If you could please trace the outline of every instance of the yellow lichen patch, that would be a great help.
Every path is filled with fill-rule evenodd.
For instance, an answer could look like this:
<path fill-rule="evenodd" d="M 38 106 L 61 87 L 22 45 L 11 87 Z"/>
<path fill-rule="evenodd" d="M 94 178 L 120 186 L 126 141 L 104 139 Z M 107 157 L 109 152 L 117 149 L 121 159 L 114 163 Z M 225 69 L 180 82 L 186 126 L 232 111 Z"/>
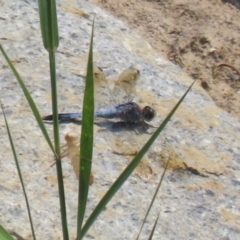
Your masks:
<path fill-rule="evenodd" d="M 66 12 L 74 14 L 80 17 L 87 17 L 90 15 L 87 12 L 80 8 L 76 6 L 75 1 L 69 0 L 67 1 L 65 1 L 64 4 L 63 8 L 64 8 Z"/>
<path fill-rule="evenodd" d="M 75 57 L 73 56 L 68 60 L 72 62 L 71 66 L 75 66 L 76 67 L 72 67 L 71 70 L 74 73 L 78 75 L 78 74 L 83 75 L 85 76 L 86 74 L 86 69 L 88 57 L 88 55 L 86 52 L 83 56 L 82 54 L 81 57 Z M 78 67 L 81 66 L 82 66 L 82 69 Z"/>
<path fill-rule="evenodd" d="M 71 61 L 71 66 L 75 66 L 76 67 L 71 67 L 69 68 L 71 73 L 80 77 L 85 78 L 86 74 L 86 67 L 87 57 L 88 57 L 86 54 L 85 56 L 81 56 L 81 58 L 73 57 L 71 57 L 69 61 Z M 79 66 L 82 66 L 82 68 L 79 68 Z M 67 66 L 64 67 L 67 68 Z"/>
<path fill-rule="evenodd" d="M 199 186 L 195 185 L 188 185 L 184 187 L 189 191 L 195 192 L 195 191 L 199 190 Z"/>
<path fill-rule="evenodd" d="M 163 151 L 166 153 L 161 156 L 165 156 L 164 158 L 164 162 L 167 162 L 168 158 L 169 160 L 168 169 L 176 170 L 181 169 L 185 169 L 185 166 L 183 161 L 180 157 L 175 151 L 174 149 L 168 148 L 167 149 Z"/>
<path fill-rule="evenodd" d="M 177 170 L 185 170 L 190 172 L 193 174 L 199 175 L 206 176 L 206 174 L 220 175 L 227 172 L 226 168 L 225 170 L 225 165 L 229 163 L 230 159 L 226 157 L 224 162 L 220 163 L 216 163 L 210 159 L 208 158 L 201 152 L 197 149 L 193 147 L 185 147 L 185 149 L 183 149 L 183 154 L 179 154 L 173 149 L 168 147 L 168 148 L 163 149 L 162 151 L 158 153 L 154 153 L 155 156 L 153 157 L 155 160 L 161 167 L 164 166 L 168 159 L 170 160 L 169 162 L 168 169 Z M 223 155 L 223 157 L 227 154 Z M 155 155 L 158 154 L 158 156 Z"/>
<path fill-rule="evenodd" d="M 186 84 L 185 85 L 187 89 L 193 81 L 193 79 L 184 71 L 182 71 L 177 74 L 177 79 L 176 76 L 176 74 L 174 73 L 171 74 L 176 80 L 182 84 Z M 211 99 L 208 94 L 203 88 L 200 84 L 200 81 L 196 81 L 194 85 L 193 84 L 193 89 L 199 92 L 204 95 L 210 99 Z"/>
<path fill-rule="evenodd" d="M 49 182 L 54 185 L 56 185 L 58 181 L 56 176 L 55 175 L 53 176 L 46 176 L 45 179 Z"/>
<path fill-rule="evenodd" d="M 225 190 L 224 185 L 223 187 L 222 183 L 209 179 L 205 180 L 207 181 L 202 182 L 199 186 L 203 189 L 210 190 L 215 193 L 220 194 L 222 194 Z"/>
<path fill-rule="evenodd" d="M 227 209 L 223 208 L 220 211 L 221 215 L 225 221 L 226 221 L 228 225 L 235 229 L 236 231 L 240 232 L 240 216 L 234 213 Z"/>
<path fill-rule="evenodd" d="M 216 106 L 210 105 L 212 106 L 206 106 L 204 110 L 205 114 L 206 114 L 208 123 L 210 124 L 207 124 L 213 127 L 217 127 L 219 126 L 219 122 L 218 113 L 219 115 L 222 111 L 221 109 Z"/>
<path fill-rule="evenodd" d="M 216 127 L 220 124 L 219 123 L 218 115 L 222 110 L 216 106 L 212 105 L 204 109 L 204 112 L 196 112 L 182 104 L 176 113 L 176 116 L 180 119 L 182 119 L 181 123 L 184 127 L 185 128 L 189 128 L 189 127 L 198 129 L 202 131 L 203 130 L 208 130 L 210 126 L 211 127 Z M 163 116 L 167 116 L 172 109 L 177 103 L 179 99 L 173 99 L 165 101 L 159 101 L 154 94 L 149 91 L 144 90 L 140 89 L 137 89 L 137 95 L 142 99 L 148 100 L 147 101 L 147 103 L 152 106 L 155 110 L 157 115 Z"/>
<path fill-rule="evenodd" d="M 189 109 L 182 105 L 178 110 L 176 113 L 176 116 L 183 120 L 179 123 L 183 125 L 184 125 L 185 128 L 195 128 L 201 130 L 205 130 L 209 129 L 210 126 L 215 126 L 215 119 L 217 118 L 212 118 L 208 119 L 206 124 L 206 120 L 204 116 L 204 119 L 199 113 L 198 115 Z M 147 99 L 147 104 L 154 108 L 155 112 L 156 112 L 156 116 L 160 115 L 158 116 L 166 117 L 175 105 L 177 104 L 178 100 L 174 99 L 159 102 L 159 101 L 151 92 L 147 91 L 142 91 L 138 90 L 138 95 L 143 99 Z M 141 106 L 143 105 L 142 103 Z"/>
<path fill-rule="evenodd" d="M 200 182 L 196 185 L 187 185 L 186 188 L 187 189 L 190 191 L 196 191 L 200 189 L 210 190 L 211 191 L 215 193 L 216 194 L 222 194 L 225 190 L 224 186 L 219 182 L 209 179 L 204 178 L 207 179 L 203 182 Z"/>
<path fill-rule="evenodd" d="M 210 126 L 211 127 L 214 127 L 218 125 L 218 123 L 216 115 L 219 111 L 220 110 L 216 107 L 212 107 L 206 108 L 203 113 L 196 114 L 195 112 L 183 105 L 181 105 L 176 113 L 176 116 L 184 120 L 180 122 L 184 127 L 185 128 L 189 128 L 193 127 L 201 131 L 202 130 L 208 130 Z M 208 111 L 209 113 L 207 119 L 206 117 L 206 113 L 205 111 Z"/>
<path fill-rule="evenodd" d="M 198 170 L 200 172 L 205 172 L 218 175 L 222 174 L 226 172 L 225 168 L 226 164 L 227 163 L 223 161 L 221 162 L 216 162 L 212 159 L 211 159 L 203 153 L 203 152 L 192 146 L 185 146 L 182 150 L 183 156 L 188 167 L 191 167 Z M 219 158 L 221 157 L 220 155 Z"/>
<path fill-rule="evenodd" d="M 99 126 L 95 125 L 94 126 L 94 135 L 100 131 L 101 129 Z M 96 121 L 95 120 L 95 122 L 96 122 Z"/>
<path fill-rule="evenodd" d="M 148 104 L 152 104 L 156 105 L 157 101 L 159 101 L 151 91 L 146 91 L 146 89 L 144 90 L 140 89 L 137 85 L 136 87 L 136 93 L 138 97 L 142 99 L 147 101 Z"/>
<path fill-rule="evenodd" d="M 121 139 L 116 137 L 114 140 L 113 142 L 112 140 L 111 148 L 114 154 L 125 156 L 126 158 L 129 162 L 132 161 L 138 152 L 138 147 L 132 142 L 130 143 Z M 149 180 L 154 173 L 152 168 L 147 158 L 143 157 L 141 161 L 135 171 L 136 175 L 143 179 L 144 180 Z"/>
<path fill-rule="evenodd" d="M 229 127 L 228 123 L 226 126 L 221 126 L 222 130 L 221 128 L 222 132 L 219 134 L 218 138 L 221 139 L 223 145 L 231 146 L 232 148 L 233 151 L 234 149 L 232 142 L 233 144 L 232 139 L 238 139 L 239 137 L 239 131 L 237 131 L 233 128 Z M 228 138 L 226 135 L 227 132 L 231 138 Z M 236 145 L 235 146 L 236 148 Z"/>
<path fill-rule="evenodd" d="M 116 35 L 112 37 L 114 37 L 114 41 L 120 41 L 122 45 L 123 44 L 125 48 L 131 52 L 134 52 L 143 57 L 154 64 L 155 64 L 155 57 L 153 57 L 155 53 L 154 52 L 151 46 L 147 41 L 143 41 L 143 39 L 142 38 L 140 42 L 139 39 L 139 38 L 136 34 L 136 36 L 126 33 L 123 37 L 123 35 Z"/>
<path fill-rule="evenodd" d="M 141 103 L 138 105 L 142 107 L 146 105 L 150 105 L 148 106 L 153 107 L 156 113 L 156 116 L 166 116 L 170 111 L 176 104 L 177 103 L 175 100 L 161 101 L 161 103 L 151 91 L 143 90 L 138 88 L 136 89 L 137 95 L 141 100 L 143 100 L 145 101 Z"/>
<path fill-rule="evenodd" d="M 47 102 L 51 102 L 52 100 L 51 94 L 50 93 L 46 95 L 45 94 L 45 99 L 43 99 Z"/>
<path fill-rule="evenodd" d="M 85 73 L 84 73 L 78 68 L 72 68 L 70 69 L 71 73 L 72 73 L 76 75 L 81 77 L 85 77 Z"/>
<path fill-rule="evenodd" d="M 133 144 L 131 144 L 117 137 L 112 141 L 111 147 L 114 153 L 116 153 L 120 155 L 136 155 L 138 151 L 135 145 Z"/>

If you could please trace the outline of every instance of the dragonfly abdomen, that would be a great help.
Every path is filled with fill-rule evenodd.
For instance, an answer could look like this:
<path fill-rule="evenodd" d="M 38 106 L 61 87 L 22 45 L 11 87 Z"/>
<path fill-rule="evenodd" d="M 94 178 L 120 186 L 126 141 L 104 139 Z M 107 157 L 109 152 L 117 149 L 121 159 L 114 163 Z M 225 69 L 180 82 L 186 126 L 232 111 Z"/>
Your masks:
<path fill-rule="evenodd" d="M 111 108 L 101 109 L 99 111 L 95 112 L 95 117 L 105 118 L 106 119 L 119 118 L 119 114 L 117 108 L 115 107 Z"/>
<path fill-rule="evenodd" d="M 105 109 L 100 109 L 99 111 L 95 112 L 94 117 L 107 118 L 105 119 L 119 118 L 117 109 L 115 108 L 109 108 Z M 76 120 L 77 119 L 81 119 L 82 117 L 82 113 L 61 113 L 57 115 L 59 116 L 58 117 L 59 121 L 65 122 L 70 121 Z M 53 115 L 48 115 L 41 118 L 44 120 L 47 121 L 52 121 L 53 119 Z"/>
<path fill-rule="evenodd" d="M 108 119 L 118 118 L 124 121 L 125 122 L 135 123 L 136 122 L 140 122 L 142 118 L 142 113 L 140 108 L 136 103 L 132 102 L 128 102 L 128 103 L 118 105 L 115 107 L 103 109 L 98 110 L 100 111 L 95 112 L 94 117 L 96 117 Z M 58 119 L 63 122 L 72 121 L 82 118 L 82 113 L 61 113 L 59 114 L 58 115 Z M 53 116 L 51 115 L 47 115 L 49 116 L 45 116 L 41 119 L 48 121 L 52 121 L 53 120 Z"/>
<path fill-rule="evenodd" d="M 58 113 L 58 118 L 59 120 L 64 122 L 65 121 L 69 121 L 77 119 L 82 118 L 82 113 L 60 113 L 59 115 Z M 52 121 L 53 119 L 53 115 L 48 115 L 43 117 L 42 118 L 42 119 L 48 121 Z"/>

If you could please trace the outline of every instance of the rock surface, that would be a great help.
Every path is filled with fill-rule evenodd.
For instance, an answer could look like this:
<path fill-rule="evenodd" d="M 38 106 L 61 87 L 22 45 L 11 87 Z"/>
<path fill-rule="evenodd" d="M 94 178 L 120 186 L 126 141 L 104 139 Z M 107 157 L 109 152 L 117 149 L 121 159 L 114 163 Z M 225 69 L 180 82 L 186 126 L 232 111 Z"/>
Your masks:
<path fill-rule="evenodd" d="M 145 179 L 138 174 L 134 174 L 113 199 L 86 235 L 85 239 L 132 239 L 136 237 L 145 213 L 161 175 L 165 160 L 170 157 L 170 166 L 141 239 L 146 239 L 157 215 L 160 210 L 160 218 L 155 235 L 155 239 L 240 239 L 240 211 L 238 202 L 240 185 L 239 163 L 240 159 L 239 138 L 240 124 L 215 105 L 201 87 L 195 86 L 154 146 L 147 157 L 154 174 Z M 157 114 L 153 124 L 157 125 L 164 119 L 189 86 L 192 81 L 181 69 L 158 56 L 147 42 L 130 30 L 124 24 L 98 8 L 82 1 L 61 1 L 58 6 L 60 44 L 57 54 L 57 66 L 59 98 L 59 109 L 67 112 L 80 111 L 84 84 L 84 80 L 81 76 L 85 73 L 91 31 L 92 17 L 96 13 L 94 48 L 94 60 L 104 71 L 109 78 L 114 78 L 132 64 L 141 71 L 141 77 L 137 86 L 137 95 L 134 101 L 153 106 Z M 50 167 L 53 157 L 33 117 L 21 90 L 2 56 L 1 58 L 0 83 L 0 94 L 7 116 L 18 154 L 31 206 L 37 237 L 41 239 L 62 239 L 56 174 L 54 167 Z M 27 85 L 42 115 L 51 113 L 51 101 L 47 54 L 42 45 L 39 24 L 37 4 L 35 1 L 7 1 L 1 3 L 1 43 Z M 0 125 L 1 136 L 0 153 L 0 189 L 1 193 L 0 216 L 1 224 L 9 230 L 13 230 L 27 239 L 31 239 L 26 208 L 11 151 L 2 114 Z M 91 211 L 127 164 L 129 157 L 113 153 L 111 142 L 116 142 L 116 134 L 110 131 L 102 131 L 96 126 L 93 172 L 95 181 L 90 190 L 87 217 Z M 77 207 L 77 180 L 69 160 L 64 158 L 63 164 L 66 188 L 69 231 L 71 239 L 75 239 Z M 64 134 L 70 131 L 80 132 L 80 125 L 64 124 L 60 128 L 62 141 L 64 143 Z M 144 134 L 132 137 L 142 145 L 151 135 Z M 52 125 L 48 124 L 47 127 L 52 137 Z M 128 141 L 129 133 L 123 141 Z"/>

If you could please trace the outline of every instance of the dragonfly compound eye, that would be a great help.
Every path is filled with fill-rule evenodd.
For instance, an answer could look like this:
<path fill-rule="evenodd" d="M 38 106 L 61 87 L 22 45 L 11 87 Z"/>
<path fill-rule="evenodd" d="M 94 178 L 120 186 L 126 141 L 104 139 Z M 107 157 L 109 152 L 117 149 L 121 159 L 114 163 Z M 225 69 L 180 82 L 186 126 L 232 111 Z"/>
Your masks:
<path fill-rule="evenodd" d="M 154 118 L 155 114 L 155 113 L 154 109 L 150 108 L 152 107 L 146 106 L 142 109 L 142 115 L 144 120 L 146 121 L 150 121 Z"/>

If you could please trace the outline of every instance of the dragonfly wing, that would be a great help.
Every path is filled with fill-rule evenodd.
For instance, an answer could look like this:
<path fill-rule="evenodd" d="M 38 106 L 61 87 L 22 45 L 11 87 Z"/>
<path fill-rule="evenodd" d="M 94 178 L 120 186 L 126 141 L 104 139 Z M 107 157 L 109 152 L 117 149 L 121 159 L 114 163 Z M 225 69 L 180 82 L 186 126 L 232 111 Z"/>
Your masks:
<path fill-rule="evenodd" d="M 99 67 L 95 65 L 94 66 L 94 92 L 95 96 L 96 110 L 98 110 L 101 108 L 105 108 L 110 105 L 109 104 L 111 100 L 110 95 L 110 91 L 108 82 L 104 73 L 102 69 Z"/>
<path fill-rule="evenodd" d="M 136 93 L 136 83 L 140 76 L 140 72 L 138 69 L 131 67 L 126 69 L 121 73 L 117 79 L 111 79 L 111 81 L 108 81 L 102 69 L 94 64 L 94 73 L 95 93 L 96 103 L 97 109 L 106 107 L 106 105 L 110 106 L 111 105 L 116 105 L 132 101 Z M 113 89 L 112 85 L 114 85 Z M 111 83 L 113 82 L 114 84 Z"/>
<path fill-rule="evenodd" d="M 123 101 L 123 99 L 127 102 L 132 101 L 136 93 L 136 83 L 140 76 L 140 71 L 137 69 L 133 67 L 131 67 L 126 69 L 119 75 L 119 76 L 117 80 L 115 82 L 114 88 L 113 90 L 114 96 L 118 96 L 122 98 L 121 100 Z"/>

